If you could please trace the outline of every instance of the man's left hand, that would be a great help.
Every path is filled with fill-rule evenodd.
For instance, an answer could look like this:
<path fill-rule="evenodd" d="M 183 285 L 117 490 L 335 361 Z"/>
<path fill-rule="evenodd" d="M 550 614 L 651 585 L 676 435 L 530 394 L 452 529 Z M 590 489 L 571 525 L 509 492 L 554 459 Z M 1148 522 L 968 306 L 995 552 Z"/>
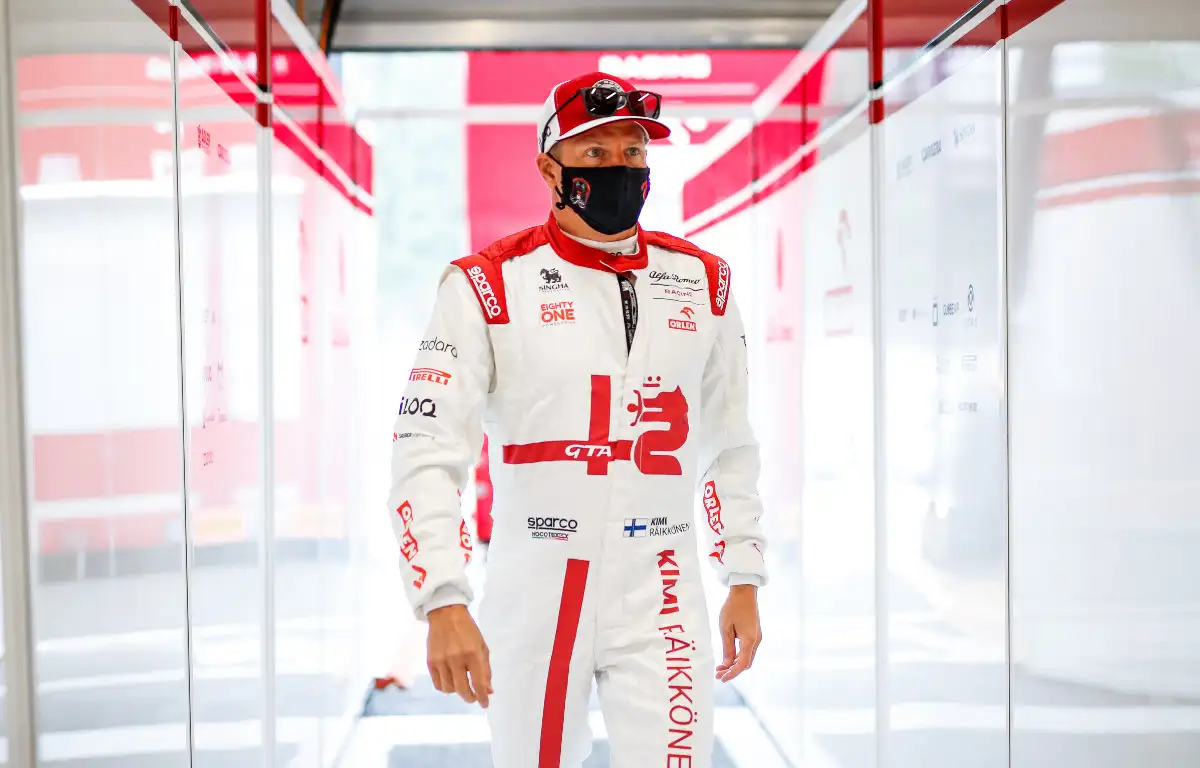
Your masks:
<path fill-rule="evenodd" d="M 729 589 L 729 593 L 720 613 L 719 624 L 723 645 L 723 660 L 716 668 L 716 678 L 723 682 L 729 682 L 751 666 L 761 640 L 761 629 L 759 621 L 757 602 L 757 587 L 753 585 L 735 585 Z"/>

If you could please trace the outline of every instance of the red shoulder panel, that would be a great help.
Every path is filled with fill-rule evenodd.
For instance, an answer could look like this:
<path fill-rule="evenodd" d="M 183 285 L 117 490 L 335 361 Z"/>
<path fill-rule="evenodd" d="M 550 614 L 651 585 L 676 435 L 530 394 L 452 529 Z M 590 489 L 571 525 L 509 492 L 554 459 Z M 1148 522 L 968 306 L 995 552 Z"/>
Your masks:
<path fill-rule="evenodd" d="M 723 316 L 727 308 L 730 294 L 731 270 L 725 260 L 698 247 L 686 240 L 665 233 L 649 231 L 645 233 L 647 244 L 696 257 L 702 261 L 707 273 L 712 311 L 715 316 Z"/>
<path fill-rule="evenodd" d="M 453 264 L 462 270 L 474 289 L 487 324 L 507 324 L 509 320 L 506 296 L 503 280 L 502 265 L 504 261 L 529 253 L 547 242 L 543 226 L 537 226 L 511 235 L 495 242 L 476 254 L 455 260 Z"/>

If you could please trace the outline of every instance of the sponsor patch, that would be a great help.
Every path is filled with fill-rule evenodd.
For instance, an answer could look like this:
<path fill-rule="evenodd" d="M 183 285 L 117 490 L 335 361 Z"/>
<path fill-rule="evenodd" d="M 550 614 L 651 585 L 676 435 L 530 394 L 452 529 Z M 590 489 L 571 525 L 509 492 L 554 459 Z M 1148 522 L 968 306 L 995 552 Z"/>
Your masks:
<path fill-rule="evenodd" d="M 414 368 L 410 374 L 409 381 L 426 381 L 444 386 L 447 385 L 452 377 L 450 373 L 436 369 L 430 368 Z"/>
<path fill-rule="evenodd" d="M 694 315 L 694 311 L 689 307 L 685 307 L 680 310 L 680 314 L 685 319 L 673 318 L 669 318 L 669 327 L 674 330 L 679 330 L 693 332 L 697 332 L 697 324 L 691 319 Z"/>
<path fill-rule="evenodd" d="M 719 260 L 717 274 L 718 279 L 714 302 L 718 311 L 723 313 L 728 300 L 729 288 L 730 269 L 724 260 Z"/>
<path fill-rule="evenodd" d="M 539 286 L 538 290 L 543 293 L 550 293 L 569 289 L 569 285 L 563 281 L 559 270 L 555 268 L 544 268 L 539 271 L 543 284 Z"/>
<path fill-rule="evenodd" d="M 421 589 L 427 575 L 426 570 L 412 562 L 419 552 L 419 544 L 411 529 L 414 515 L 412 505 L 407 500 L 400 504 L 396 511 L 403 529 L 400 541 L 401 554 L 417 576 L 413 582 L 414 588 Z"/>
<path fill-rule="evenodd" d="M 498 299 L 483 268 L 477 264 L 466 270 L 488 316 L 494 318 L 498 317 L 503 313 Z"/>
<path fill-rule="evenodd" d="M 433 339 L 423 340 L 419 347 L 419 351 L 430 351 L 449 353 L 453 358 L 457 359 L 458 355 L 456 347 L 441 340 L 436 335 Z"/>
<path fill-rule="evenodd" d="M 395 442 L 401 440 L 416 438 L 434 439 L 434 436 L 426 433 L 412 432 L 407 432 L 403 433 L 393 433 L 392 441 Z"/>
<path fill-rule="evenodd" d="M 399 411 L 400 415 L 418 415 L 431 418 L 436 418 L 436 402 L 430 398 L 403 397 L 401 403 Z"/>
<path fill-rule="evenodd" d="M 701 285 L 702 280 L 699 278 L 691 278 L 683 277 L 673 273 L 669 273 L 662 271 L 652 271 L 648 274 L 653 285 L 661 285 L 672 284 L 678 286 L 689 286 L 697 290 Z"/>
<path fill-rule="evenodd" d="M 572 518 L 530 516 L 527 521 L 527 526 L 531 533 L 531 538 L 564 541 L 568 541 L 571 534 L 578 532 L 578 521 Z"/>
<path fill-rule="evenodd" d="M 575 310 L 573 301 L 558 301 L 560 302 L 541 303 L 540 308 L 540 317 L 543 325 L 559 325 L 576 322 Z"/>
<path fill-rule="evenodd" d="M 707 518 L 710 529 L 718 536 L 722 536 L 724 532 L 724 528 L 721 516 L 722 509 L 720 500 L 716 490 L 715 482 L 709 481 L 705 483 L 703 498 L 703 505 L 707 514 Z"/>
<path fill-rule="evenodd" d="M 675 535 L 684 533 L 690 530 L 690 523 L 670 524 L 667 517 L 656 517 L 654 518 L 626 518 L 623 527 L 623 537 L 628 538 L 654 537 Z"/>

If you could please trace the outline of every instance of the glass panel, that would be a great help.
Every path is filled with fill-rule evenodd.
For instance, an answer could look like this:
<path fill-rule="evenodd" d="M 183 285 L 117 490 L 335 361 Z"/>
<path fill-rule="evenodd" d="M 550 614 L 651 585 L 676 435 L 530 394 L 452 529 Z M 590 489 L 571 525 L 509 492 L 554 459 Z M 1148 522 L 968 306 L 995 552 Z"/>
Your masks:
<path fill-rule="evenodd" d="M 874 765 L 876 728 L 872 717 L 847 720 L 829 716 L 832 710 L 872 712 L 875 706 L 875 518 L 874 505 L 872 216 L 870 186 L 871 149 L 865 109 L 816 151 L 815 165 L 800 178 L 798 194 L 778 218 L 786 223 L 783 247 L 793 249 L 803 267 L 803 355 L 801 387 L 802 466 L 801 626 L 803 657 L 799 698 L 804 712 L 804 760 L 819 765 L 860 768 Z"/>
<path fill-rule="evenodd" d="M 1200 285 L 1197 254 L 1200 216 L 1200 116 L 1194 96 L 1200 84 L 1200 8 L 1190 0 L 1152 0 L 1134 5 L 1070 0 L 1020 31 L 1010 40 L 1008 148 L 1012 548 L 1013 764 L 1033 768 L 1067 765 L 1119 768 L 1200 765 L 1200 577 L 1197 463 L 1200 459 L 1200 345 Z"/>
<path fill-rule="evenodd" d="M 885 741 L 889 765 L 917 768 L 956 767 L 1007 768 L 1006 562 L 1005 445 L 1002 398 L 1001 187 L 1001 51 L 955 46 L 927 66 L 952 76 L 903 94 L 904 104 L 882 124 L 882 246 L 885 389 L 888 568 L 888 699 L 890 732 Z"/>
<path fill-rule="evenodd" d="M 274 289 L 275 537 L 276 665 L 278 757 L 282 766 L 289 733 L 303 733 L 302 747 L 316 756 L 322 753 L 322 722 L 341 713 L 340 675 L 351 660 L 329 652 L 331 634 L 338 630 L 330 620 L 330 613 L 345 611 L 350 585 L 333 569 L 326 571 L 323 562 L 337 559 L 337 542 L 345 540 L 344 483 L 346 441 L 326 442 L 338 426 L 336 409 L 348 407 L 349 403 L 336 404 L 338 378 L 347 374 L 331 367 L 349 338 L 337 317 L 346 310 L 340 292 L 344 283 L 345 243 L 339 242 L 338 203 L 319 175 L 296 152 L 312 157 L 291 131 L 276 125 L 272 161 L 273 273 Z"/>
<path fill-rule="evenodd" d="M 219 86 L 207 73 L 229 71 L 184 25 L 179 56 L 180 187 L 184 362 L 188 432 L 188 518 L 193 549 L 190 570 L 195 767 L 259 764 L 261 760 L 264 683 L 262 662 L 264 578 L 258 550 L 264 525 L 260 461 L 261 377 L 256 123 L 242 104 L 251 103 L 254 95 L 233 77 L 225 76 Z"/>
<path fill-rule="evenodd" d="M 182 531 L 183 489 L 173 163 L 173 103 L 168 36 L 128 0 L 9 0 L 17 79 L 23 246 L 25 391 L 32 464 L 35 641 L 41 754 L 44 765 L 135 766 L 188 766 L 185 738 L 188 706 Z"/>

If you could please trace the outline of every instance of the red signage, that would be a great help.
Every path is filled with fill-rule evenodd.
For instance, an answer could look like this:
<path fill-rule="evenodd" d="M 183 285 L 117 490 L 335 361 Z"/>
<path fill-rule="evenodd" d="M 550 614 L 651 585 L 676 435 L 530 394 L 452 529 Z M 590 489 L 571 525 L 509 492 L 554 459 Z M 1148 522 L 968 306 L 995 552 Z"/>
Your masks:
<path fill-rule="evenodd" d="M 671 103 L 750 104 L 796 55 L 795 51 L 731 51 L 520 52 L 473 52 L 469 54 L 467 101 L 470 105 L 544 104 L 552 86 L 583 73 L 600 70 L 628 80 L 638 87 L 660 93 L 664 98 L 664 110 L 669 112 Z"/>

